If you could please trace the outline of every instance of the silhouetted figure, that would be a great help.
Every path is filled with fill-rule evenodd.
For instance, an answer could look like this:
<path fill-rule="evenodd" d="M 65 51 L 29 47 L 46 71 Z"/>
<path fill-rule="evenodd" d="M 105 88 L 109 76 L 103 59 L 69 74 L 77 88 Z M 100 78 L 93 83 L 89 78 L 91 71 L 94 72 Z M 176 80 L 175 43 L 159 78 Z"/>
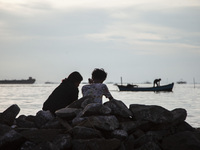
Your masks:
<path fill-rule="evenodd" d="M 160 79 L 155 79 L 153 85 L 154 88 L 156 86 L 154 85 L 159 86 L 160 86 L 160 83 L 161 79 L 159 78 Z"/>
<path fill-rule="evenodd" d="M 73 102 L 78 99 L 78 94 L 79 92 L 78 87 L 80 83 L 83 79 L 80 73 L 78 72 L 73 72 L 67 77 L 69 78 L 65 78 L 59 86 L 55 89 L 44 103 L 43 105 L 43 109 L 44 111 L 48 110 L 53 113 L 57 110 L 65 107 Z"/>
<path fill-rule="evenodd" d="M 103 83 L 105 80 L 107 76 L 107 73 L 102 69 L 97 69 L 97 68 L 93 70 L 92 75 L 92 79 L 88 79 L 89 83 L 89 85 L 84 85 L 82 88 L 82 92 L 83 96 L 91 96 L 93 97 L 95 102 L 98 103 L 102 103 L 102 99 L 103 95 L 110 100 L 114 98 L 112 96 L 108 89 L 108 87 L 104 84 Z"/>

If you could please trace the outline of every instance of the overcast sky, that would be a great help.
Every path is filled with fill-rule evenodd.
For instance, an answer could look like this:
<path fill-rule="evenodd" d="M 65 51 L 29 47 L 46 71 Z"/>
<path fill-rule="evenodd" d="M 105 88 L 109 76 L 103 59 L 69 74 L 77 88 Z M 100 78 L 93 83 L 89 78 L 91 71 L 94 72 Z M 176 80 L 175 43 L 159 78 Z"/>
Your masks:
<path fill-rule="evenodd" d="M 74 71 L 78 71 L 82 74 L 85 82 L 90 76 L 94 68 L 104 68 L 108 75 L 106 82 L 120 82 L 120 77 L 123 77 L 124 82 L 138 83 L 148 81 L 152 81 L 156 78 L 161 78 L 163 83 L 175 82 L 182 79 L 192 83 L 194 77 L 196 82 L 200 82 L 200 0 L 101 0 L 37 0 L 0 0 L 0 79 L 23 79 L 32 76 L 40 83 L 48 81 L 52 81 L 59 82 L 69 74 Z"/>

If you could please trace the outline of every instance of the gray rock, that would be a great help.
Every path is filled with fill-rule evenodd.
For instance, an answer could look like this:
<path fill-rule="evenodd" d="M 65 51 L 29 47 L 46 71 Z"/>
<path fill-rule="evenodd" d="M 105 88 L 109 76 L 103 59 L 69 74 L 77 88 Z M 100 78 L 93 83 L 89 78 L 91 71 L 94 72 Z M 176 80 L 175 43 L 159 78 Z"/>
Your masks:
<path fill-rule="evenodd" d="M 132 110 L 133 115 L 136 120 L 144 120 L 149 121 L 155 123 L 171 123 L 173 120 L 173 114 L 171 112 L 164 108 L 160 106 L 152 105 L 143 105 L 135 104 L 131 104 L 130 107 L 131 112 Z"/>
<path fill-rule="evenodd" d="M 31 141 L 38 145 L 40 143 L 48 141 L 52 141 L 54 138 L 60 134 L 61 134 L 66 130 L 58 129 L 25 129 L 21 131 L 20 130 L 20 134 L 28 140 L 26 141 Z"/>
<path fill-rule="evenodd" d="M 169 135 L 170 135 L 170 131 L 166 130 L 161 130 L 157 131 L 149 131 L 145 134 L 148 136 L 154 137 L 157 141 L 160 141 L 165 137 Z"/>
<path fill-rule="evenodd" d="M 16 123 L 17 127 L 24 128 L 35 128 L 36 126 L 34 121 L 30 121 L 26 118 L 28 117 L 24 115 L 20 115 L 16 120 Z"/>
<path fill-rule="evenodd" d="M 91 103 L 89 104 L 88 104 L 80 114 L 79 117 L 83 117 L 93 115 L 106 115 L 110 114 L 111 110 L 110 108 L 99 103 Z"/>
<path fill-rule="evenodd" d="M 40 128 L 47 129 L 64 129 L 64 127 L 60 121 L 56 118 L 53 119 L 49 121 Z"/>
<path fill-rule="evenodd" d="M 61 118 L 58 117 L 56 118 L 63 127 L 68 131 L 72 129 L 72 126 L 68 123 L 69 122 Z"/>
<path fill-rule="evenodd" d="M 138 129 L 131 134 L 137 139 L 145 135 L 145 132 L 143 130 L 139 129 Z"/>
<path fill-rule="evenodd" d="M 119 123 L 116 117 L 112 115 L 110 116 L 91 116 L 86 119 L 81 125 L 82 126 L 90 127 L 94 127 L 100 130 L 111 131 L 112 131 L 118 128 L 119 127 Z"/>
<path fill-rule="evenodd" d="M 81 104 L 81 107 L 84 108 L 89 104 L 91 103 L 95 103 L 94 98 L 91 96 L 87 96 L 87 100 L 86 98 Z"/>
<path fill-rule="evenodd" d="M 0 114 L 0 123 L 2 123 L 10 126 L 13 125 L 14 122 L 16 117 L 20 111 L 20 107 L 19 109 L 18 105 L 14 104 L 12 105 L 6 109 L 3 113 Z"/>
<path fill-rule="evenodd" d="M 14 130 L 10 128 L 10 127 L 6 125 L 0 124 L 0 149 L 3 150 L 15 150 L 21 147 L 21 145 L 25 142 L 25 138 L 20 134 Z"/>
<path fill-rule="evenodd" d="M 80 113 L 81 109 L 73 108 L 69 108 L 68 107 L 60 109 L 55 112 L 56 116 L 61 117 L 59 118 L 64 118 L 66 120 L 72 120 L 74 118 Z"/>
<path fill-rule="evenodd" d="M 40 110 L 42 111 L 37 112 L 35 119 L 35 123 L 38 128 L 40 128 L 44 125 L 49 121 L 54 119 L 54 117 L 50 111 L 44 111 Z"/>
<path fill-rule="evenodd" d="M 102 138 L 102 136 L 101 132 L 95 129 L 91 128 L 84 127 L 80 126 L 78 126 L 74 127 L 71 131 L 72 133 L 72 137 L 75 139 L 87 139 L 98 138 Z"/>
<path fill-rule="evenodd" d="M 82 108 L 81 105 L 84 101 L 87 101 L 93 98 L 90 96 L 87 96 L 83 97 L 75 101 L 66 107 L 69 108 L 77 108 L 78 109 Z"/>
<path fill-rule="evenodd" d="M 73 145 L 72 150 L 117 150 L 120 146 L 121 143 L 120 140 L 116 139 L 86 139 L 84 140 L 73 140 Z"/>
<path fill-rule="evenodd" d="M 179 108 L 177 108 L 171 111 L 171 112 L 173 115 L 173 121 L 178 123 L 181 122 L 185 121 L 185 120 L 187 116 L 187 111 L 185 109 Z"/>
<path fill-rule="evenodd" d="M 134 150 L 134 143 L 135 139 L 133 135 L 129 135 L 128 137 L 124 142 L 124 144 L 125 150 Z"/>
<path fill-rule="evenodd" d="M 153 146 L 154 145 L 157 145 L 159 142 L 157 138 L 157 136 L 153 135 L 144 135 L 135 140 L 134 144 L 136 149 L 137 148 L 138 148 L 143 146 L 147 144 L 148 145 L 150 141 L 151 145 L 153 142 Z M 158 146 L 154 146 L 156 147 Z"/>
<path fill-rule="evenodd" d="M 59 148 L 54 144 L 48 141 L 44 141 L 46 142 L 43 142 L 37 145 L 34 149 L 35 150 L 59 150 L 61 149 L 57 149 Z"/>
<path fill-rule="evenodd" d="M 200 133 L 196 132 L 186 131 L 185 132 L 181 132 L 167 137 L 163 139 L 162 144 L 162 146 L 163 150 L 200 150 Z"/>
<path fill-rule="evenodd" d="M 109 101 L 104 103 L 104 105 L 110 108 L 111 110 L 111 114 L 116 115 L 123 117 L 130 118 L 132 115 L 132 113 L 128 108 L 122 101 L 116 100 L 111 100 Z"/>
<path fill-rule="evenodd" d="M 61 134 L 57 136 L 56 136 L 52 143 L 55 145 L 56 145 L 56 147 L 60 150 L 71 150 L 71 145 L 72 147 L 71 141 L 72 139 L 70 135 L 68 134 Z"/>
<path fill-rule="evenodd" d="M 89 117 L 77 117 L 73 119 L 72 122 L 72 126 L 77 126 L 81 125 L 85 122 L 87 122 L 88 118 Z"/>
<path fill-rule="evenodd" d="M 126 139 L 128 136 L 128 134 L 125 130 L 121 130 L 117 129 L 119 130 L 114 130 L 111 135 L 112 135 L 113 138 L 116 138 L 122 140 Z"/>
<path fill-rule="evenodd" d="M 191 131 L 195 132 L 196 129 L 194 128 L 186 122 L 184 121 L 180 123 L 175 126 L 176 128 L 176 132 L 182 132 L 187 131 Z"/>
<path fill-rule="evenodd" d="M 139 148 L 135 149 L 136 150 L 162 150 L 158 144 L 153 142 L 150 142 L 146 143 Z"/>
<path fill-rule="evenodd" d="M 37 145 L 35 143 L 28 141 L 27 141 L 21 146 L 20 150 L 34 150 L 34 149 Z"/>
<path fill-rule="evenodd" d="M 137 122 L 133 121 L 128 121 L 124 122 L 120 122 L 120 128 L 128 132 L 128 133 L 132 132 L 138 128 L 138 126 Z"/>

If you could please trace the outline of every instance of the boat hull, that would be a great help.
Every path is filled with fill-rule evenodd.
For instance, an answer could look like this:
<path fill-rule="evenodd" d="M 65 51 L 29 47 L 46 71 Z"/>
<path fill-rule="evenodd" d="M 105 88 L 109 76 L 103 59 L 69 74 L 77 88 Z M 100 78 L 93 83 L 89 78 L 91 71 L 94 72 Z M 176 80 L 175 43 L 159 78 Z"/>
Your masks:
<path fill-rule="evenodd" d="M 36 80 L 30 77 L 29 79 L 19 80 L 0 80 L 0 84 L 31 84 L 35 83 Z"/>
<path fill-rule="evenodd" d="M 117 85 L 119 89 L 119 91 L 152 91 L 156 92 L 159 91 L 157 92 L 162 91 L 171 92 L 173 88 L 174 84 L 175 83 L 171 83 L 171 84 L 161 86 L 153 87 L 134 87 L 136 86 L 130 87 L 132 86 Z"/>

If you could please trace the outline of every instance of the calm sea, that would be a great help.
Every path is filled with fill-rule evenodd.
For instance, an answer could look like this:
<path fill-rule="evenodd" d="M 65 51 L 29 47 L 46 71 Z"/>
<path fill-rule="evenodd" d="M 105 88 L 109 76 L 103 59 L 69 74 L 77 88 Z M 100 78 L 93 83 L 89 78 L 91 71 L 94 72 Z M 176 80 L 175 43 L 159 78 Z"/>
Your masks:
<path fill-rule="evenodd" d="M 174 87 L 173 92 L 163 92 L 159 93 L 149 92 L 119 92 L 117 87 L 112 84 L 107 84 L 110 91 L 114 98 L 122 101 L 129 107 L 130 104 L 158 105 L 163 107 L 169 110 L 172 110 L 176 108 L 183 108 L 187 110 L 187 117 L 186 121 L 194 127 L 200 127 L 200 84 L 196 84 L 194 89 L 194 84 L 175 84 Z M 23 114 L 26 115 L 35 115 L 42 107 L 43 102 L 46 100 L 51 93 L 59 84 L 43 84 L 21 85 L 6 85 L 0 84 L 0 112 L 2 112 L 6 109 L 13 104 L 17 104 L 21 109 L 19 115 Z M 139 86 L 143 87 L 152 86 L 147 84 L 139 84 Z M 103 102 L 108 101 L 104 97 Z M 79 98 L 82 96 L 80 91 Z M 80 85 L 80 90 L 82 86 Z"/>

